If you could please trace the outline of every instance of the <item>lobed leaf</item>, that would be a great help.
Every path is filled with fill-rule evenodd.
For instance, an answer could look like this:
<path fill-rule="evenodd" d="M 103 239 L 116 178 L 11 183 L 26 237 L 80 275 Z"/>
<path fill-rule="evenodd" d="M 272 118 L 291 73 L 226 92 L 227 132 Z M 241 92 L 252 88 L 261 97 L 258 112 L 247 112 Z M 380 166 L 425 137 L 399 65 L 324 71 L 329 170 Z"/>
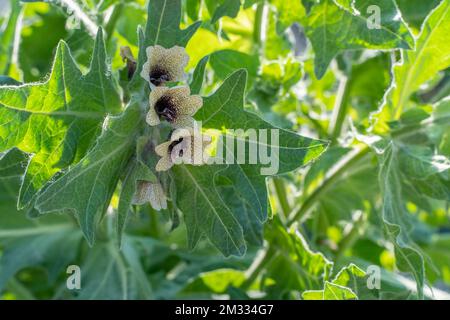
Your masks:
<path fill-rule="evenodd" d="M 392 69 L 393 78 L 391 86 L 386 95 L 379 112 L 376 116 L 376 129 L 381 132 L 386 132 L 388 128 L 386 122 L 398 119 L 402 113 L 411 106 L 409 100 L 412 94 L 418 90 L 423 84 L 435 77 L 438 72 L 447 68 L 450 66 L 450 45 L 447 39 L 450 29 L 450 3 L 447 1 L 442 1 L 440 5 L 430 14 L 422 26 L 422 30 L 416 41 L 416 50 L 402 53 L 402 61 L 394 65 Z"/>
<path fill-rule="evenodd" d="M 400 15 L 394 0 L 382 0 L 377 2 L 376 6 L 381 10 L 379 27 L 370 27 L 374 22 L 372 19 L 373 12 L 369 10 L 373 3 L 367 0 L 354 0 L 353 5 L 357 11 L 349 11 L 344 7 L 339 6 L 332 0 L 322 0 L 316 4 L 312 8 L 304 22 L 305 31 L 312 44 L 315 54 L 315 73 L 319 79 L 323 77 L 332 59 L 340 52 L 344 50 L 350 50 L 366 48 L 371 49 L 393 49 L 397 48 L 406 49 L 412 49 L 414 46 L 414 39 L 403 20 L 395 18 Z"/>
<path fill-rule="evenodd" d="M 262 240 L 262 223 L 267 219 L 268 209 L 267 202 L 266 177 L 261 175 L 262 164 L 239 164 L 233 150 L 227 149 L 225 154 L 228 158 L 233 157 L 234 164 L 223 164 L 207 165 L 198 167 L 185 165 L 175 166 L 173 170 L 177 189 L 177 206 L 185 213 L 185 217 L 190 246 L 194 246 L 202 235 L 206 235 L 211 242 L 225 255 L 243 255 L 247 247 L 245 241 L 255 244 L 260 244 Z M 245 70 L 239 70 L 227 78 L 216 92 L 210 96 L 205 98 L 203 107 L 196 114 L 196 120 L 201 121 L 203 129 L 219 130 L 229 136 L 229 129 L 279 130 L 279 145 L 274 145 L 279 151 L 278 159 L 279 167 L 275 174 L 282 174 L 296 169 L 315 159 L 325 150 L 327 143 L 303 137 L 289 131 L 277 128 L 262 120 L 257 116 L 243 109 L 244 97 L 247 74 Z M 257 142 L 250 142 L 264 148 L 271 147 L 270 142 Z M 247 139 L 243 137 L 235 136 L 238 140 Z"/>
<path fill-rule="evenodd" d="M 84 158 L 53 183 L 37 198 L 35 206 L 42 213 L 58 211 L 69 211 L 75 215 L 88 242 L 92 245 L 95 239 L 95 231 L 100 220 L 105 214 L 118 181 L 131 156 L 135 149 L 135 144 L 143 119 L 139 104 L 131 103 L 122 115 L 108 119 L 109 123 L 94 147 Z"/>
<path fill-rule="evenodd" d="M 76 65 L 66 44 L 62 40 L 57 49 L 52 71 L 48 80 L 43 83 L 34 83 L 17 86 L 10 86 L 0 87 L 0 151 L 16 147 L 25 152 L 32 154 L 22 184 L 17 205 L 22 208 L 28 205 L 49 179 L 62 169 L 80 160 L 89 148 L 100 129 L 105 116 L 110 113 L 115 113 L 119 111 L 121 106 L 120 100 L 109 73 L 106 61 L 106 54 L 103 39 L 103 32 L 99 29 L 95 42 L 95 46 L 90 71 L 84 76 Z"/>

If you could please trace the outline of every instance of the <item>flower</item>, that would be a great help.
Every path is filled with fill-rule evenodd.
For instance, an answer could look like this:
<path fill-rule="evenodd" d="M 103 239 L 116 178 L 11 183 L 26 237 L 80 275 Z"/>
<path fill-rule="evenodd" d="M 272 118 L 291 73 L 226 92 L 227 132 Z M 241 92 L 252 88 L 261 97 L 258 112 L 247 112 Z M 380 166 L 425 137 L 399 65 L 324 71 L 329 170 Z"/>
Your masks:
<path fill-rule="evenodd" d="M 131 51 L 130 47 L 126 46 L 122 46 L 120 49 L 120 57 L 121 55 L 123 61 L 126 62 L 127 66 L 127 74 L 129 81 L 132 78 L 136 70 L 137 63 Z"/>
<path fill-rule="evenodd" d="M 176 129 L 171 135 L 170 140 L 159 145 L 155 149 L 155 151 L 161 158 L 156 166 L 156 171 L 168 171 L 174 164 L 185 163 L 185 164 L 200 165 L 204 163 L 204 150 L 211 142 L 211 137 L 201 134 L 200 132 L 193 129 Z"/>
<path fill-rule="evenodd" d="M 133 204 L 142 205 L 149 202 L 154 209 L 158 211 L 162 209 L 167 209 L 167 200 L 162 187 L 159 182 L 154 183 L 146 181 L 139 181 L 137 187 L 136 192 L 133 199 Z"/>
<path fill-rule="evenodd" d="M 151 87 L 157 87 L 164 84 L 166 82 L 171 81 L 169 82 L 179 81 L 183 79 L 185 75 L 184 70 L 188 63 L 189 57 L 186 53 L 184 47 L 175 46 L 169 49 L 168 49 L 158 45 L 154 46 L 151 46 L 146 49 L 147 61 L 143 66 L 141 75 L 145 80 L 149 82 Z"/>
<path fill-rule="evenodd" d="M 193 127 L 194 119 L 191 117 L 202 107 L 203 103 L 202 98 L 198 95 L 190 95 L 190 88 L 185 86 L 172 87 L 174 88 L 162 87 L 156 87 L 151 91 L 149 100 L 150 104 L 150 108 L 146 120 L 149 125 L 154 126 L 159 124 L 163 118 L 172 124 L 175 128 L 186 127 Z"/>

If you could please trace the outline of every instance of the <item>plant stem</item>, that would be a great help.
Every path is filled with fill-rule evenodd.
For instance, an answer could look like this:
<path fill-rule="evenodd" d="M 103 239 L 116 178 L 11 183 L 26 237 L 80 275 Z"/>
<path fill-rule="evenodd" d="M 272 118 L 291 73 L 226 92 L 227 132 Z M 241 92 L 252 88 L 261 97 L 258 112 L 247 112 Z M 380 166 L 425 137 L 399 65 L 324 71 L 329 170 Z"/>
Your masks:
<path fill-rule="evenodd" d="M 330 123 L 329 130 L 330 138 L 333 144 L 335 144 L 341 133 L 343 124 L 346 118 L 348 101 L 350 82 L 349 77 L 343 76 L 340 82 L 333 111 L 333 115 Z"/>
<path fill-rule="evenodd" d="M 82 9 L 74 0 L 61 0 L 61 3 L 69 9 L 70 9 L 74 16 L 78 18 L 85 26 L 88 32 L 94 37 L 96 36 L 98 28 L 98 26 Z"/>
<path fill-rule="evenodd" d="M 336 165 L 335 169 L 330 171 L 332 173 L 327 176 L 319 187 L 313 191 L 309 197 L 296 209 L 294 211 L 289 218 L 288 223 L 289 226 L 296 221 L 304 217 L 313 207 L 321 196 L 328 191 L 331 186 L 333 186 L 334 182 L 338 180 L 351 168 L 369 153 L 369 148 L 366 146 L 356 152 L 348 158 L 342 163 L 341 162 Z"/>
<path fill-rule="evenodd" d="M 14 277 L 9 280 L 9 281 L 7 285 L 7 289 L 13 293 L 19 301 L 20 300 L 34 300 L 36 299 L 29 289 Z"/>
<path fill-rule="evenodd" d="M 105 27 L 106 36 L 108 41 L 110 40 L 114 32 L 115 26 L 117 22 L 117 21 L 121 14 L 124 6 L 124 2 L 119 2 L 114 8 L 109 20 L 108 21 Z"/>
<path fill-rule="evenodd" d="M 283 218 L 287 217 L 291 210 L 290 207 L 286 194 L 286 187 L 282 178 L 276 177 L 273 180 L 273 181 L 275 192 L 283 214 Z"/>
<path fill-rule="evenodd" d="M 242 283 L 241 288 L 245 290 L 246 290 L 251 286 L 265 266 L 269 263 L 272 258 L 275 251 L 273 247 L 268 244 L 267 248 L 263 249 L 260 256 L 258 256 L 248 270 L 246 280 Z"/>
<path fill-rule="evenodd" d="M 336 252 L 335 257 L 335 261 L 338 261 L 346 250 L 351 247 L 358 237 L 362 228 L 364 227 L 366 220 L 367 216 L 363 212 L 359 212 L 359 216 L 355 219 L 351 228 L 348 232 L 342 239 L 339 243 L 339 246 L 337 251 Z"/>
<path fill-rule="evenodd" d="M 339 179 L 369 154 L 370 149 L 366 146 L 364 146 L 342 162 L 338 163 L 336 169 L 331 171 L 332 174 L 325 178 L 321 185 L 314 191 L 298 209 L 294 209 L 294 211 L 288 219 L 287 226 L 289 227 L 298 220 L 305 216 L 309 212 L 324 193 Z M 249 288 L 267 264 L 272 259 L 275 252 L 274 248 L 268 243 L 261 256 L 257 258 L 247 271 L 248 275 L 246 280 L 241 286 L 244 290 Z M 354 238 L 353 233 L 348 240 L 345 240 L 344 244 L 349 241 Z M 278 196 L 280 190 L 277 191 L 277 187 L 274 187 Z M 359 224 L 354 231 L 359 230 Z M 284 198 L 282 196 L 279 200 Z"/>
<path fill-rule="evenodd" d="M 255 15 L 254 25 L 253 36 L 254 43 L 257 49 L 257 50 L 259 54 L 261 50 L 262 38 L 262 26 L 264 10 L 265 1 L 263 0 L 257 4 Z"/>

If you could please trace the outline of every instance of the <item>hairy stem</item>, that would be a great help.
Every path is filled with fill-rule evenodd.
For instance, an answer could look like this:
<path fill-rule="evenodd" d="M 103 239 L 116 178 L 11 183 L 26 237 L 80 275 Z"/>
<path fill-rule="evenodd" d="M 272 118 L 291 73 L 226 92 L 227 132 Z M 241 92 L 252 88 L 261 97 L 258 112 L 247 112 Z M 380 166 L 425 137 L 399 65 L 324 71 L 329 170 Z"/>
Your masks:
<path fill-rule="evenodd" d="M 350 83 L 350 79 L 345 76 L 343 76 L 340 82 L 333 111 L 333 113 L 329 128 L 329 132 L 330 138 L 333 144 L 337 141 L 342 131 L 342 127 L 346 117 L 347 111 L 348 100 Z"/>
<path fill-rule="evenodd" d="M 114 32 L 115 27 L 118 20 L 122 12 L 124 5 L 122 1 L 115 6 L 111 15 L 105 27 L 106 36 L 108 41 L 110 40 Z"/>
<path fill-rule="evenodd" d="M 255 45 L 259 53 L 261 51 L 262 39 L 262 27 L 264 10 L 265 0 L 258 2 L 256 10 L 254 23 L 253 38 Z"/>
<path fill-rule="evenodd" d="M 356 216 L 350 229 L 345 235 L 339 243 L 338 245 L 338 249 L 335 255 L 335 261 L 338 261 L 342 256 L 345 251 L 353 245 L 358 238 L 361 233 L 361 231 L 365 224 L 367 216 L 362 212 L 358 212 L 358 216 Z"/>
<path fill-rule="evenodd" d="M 61 0 L 61 3 L 69 9 L 70 9 L 74 16 L 78 19 L 83 23 L 90 34 L 95 37 L 97 33 L 98 26 L 97 25 L 82 9 L 74 0 Z"/>
<path fill-rule="evenodd" d="M 290 212 L 290 205 L 287 198 L 286 191 L 286 187 L 282 178 L 277 177 L 273 179 L 273 181 L 275 192 L 283 214 L 283 217 L 287 217 L 287 216 Z"/>
<path fill-rule="evenodd" d="M 324 180 L 318 188 L 314 190 L 308 198 L 298 207 L 294 211 L 290 216 L 288 222 L 288 226 L 304 217 L 314 206 L 319 198 L 328 191 L 331 186 L 338 180 L 348 171 L 363 158 L 366 157 L 370 149 L 366 146 L 356 151 L 354 154 L 353 154 L 337 164 L 334 169 L 331 170 L 330 173 Z"/>
<path fill-rule="evenodd" d="M 298 209 L 295 209 L 288 220 L 287 225 L 289 228 L 294 223 L 306 215 L 314 206 L 320 198 L 331 186 L 356 165 L 358 165 L 365 157 L 369 155 L 370 147 L 364 146 L 345 159 L 341 162 L 337 164 L 335 170 L 331 170 L 331 175 L 325 178 L 321 185 L 314 191 Z M 267 264 L 272 259 L 275 252 L 274 248 L 269 244 L 267 244 L 260 256 L 256 258 L 254 262 L 247 272 L 247 278 L 241 287 L 245 290 L 252 284 Z M 351 243 L 350 240 L 355 238 L 353 234 L 349 237 L 352 238 L 344 241 Z M 359 230 L 359 226 L 354 230 Z"/>
<path fill-rule="evenodd" d="M 271 247 L 269 243 L 266 248 L 263 249 L 260 253 L 255 259 L 253 263 L 247 271 L 246 280 L 242 283 L 241 288 L 245 290 L 249 289 L 249 288 L 257 278 L 266 265 L 270 262 L 272 258 L 275 251 L 272 246 Z"/>

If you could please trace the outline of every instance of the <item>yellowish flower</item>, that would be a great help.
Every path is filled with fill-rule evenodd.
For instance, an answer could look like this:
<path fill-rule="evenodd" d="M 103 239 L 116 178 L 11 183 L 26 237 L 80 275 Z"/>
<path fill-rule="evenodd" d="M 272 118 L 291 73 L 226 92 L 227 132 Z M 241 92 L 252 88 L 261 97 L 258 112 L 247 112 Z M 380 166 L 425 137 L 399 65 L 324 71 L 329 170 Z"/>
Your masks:
<path fill-rule="evenodd" d="M 175 164 L 180 164 L 180 163 L 196 165 L 203 165 L 207 159 L 204 159 L 204 151 L 211 142 L 211 137 L 201 134 L 198 130 L 190 129 L 176 129 L 172 134 L 169 141 L 162 143 L 155 148 L 155 151 L 161 158 L 156 166 L 156 171 L 167 171 Z"/>
<path fill-rule="evenodd" d="M 149 202 L 154 209 L 158 211 L 162 209 L 167 209 L 167 200 L 160 182 L 154 183 L 146 181 L 139 181 L 138 183 L 136 192 L 133 199 L 133 204 L 142 205 Z"/>
<path fill-rule="evenodd" d="M 185 86 L 172 87 L 174 88 L 162 87 L 157 87 L 152 90 L 149 98 L 150 108 L 146 120 L 149 125 L 154 126 L 159 124 L 163 120 L 167 121 L 177 128 L 184 127 L 193 127 L 194 119 L 191 117 L 202 107 L 203 103 L 202 98 L 198 95 L 190 95 L 190 87 Z"/>
<path fill-rule="evenodd" d="M 151 87 L 157 87 L 164 84 L 166 82 L 173 82 L 182 80 L 185 76 L 184 70 L 189 62 L 189 57 L 183 47 L 175 46 L 171 48 L 167 49 L 161 46 L 157 45 L 155 46 L 151 46 L 146 49 L 147 61 L 143 66 L 141 76 L 150 83 Z"/>

